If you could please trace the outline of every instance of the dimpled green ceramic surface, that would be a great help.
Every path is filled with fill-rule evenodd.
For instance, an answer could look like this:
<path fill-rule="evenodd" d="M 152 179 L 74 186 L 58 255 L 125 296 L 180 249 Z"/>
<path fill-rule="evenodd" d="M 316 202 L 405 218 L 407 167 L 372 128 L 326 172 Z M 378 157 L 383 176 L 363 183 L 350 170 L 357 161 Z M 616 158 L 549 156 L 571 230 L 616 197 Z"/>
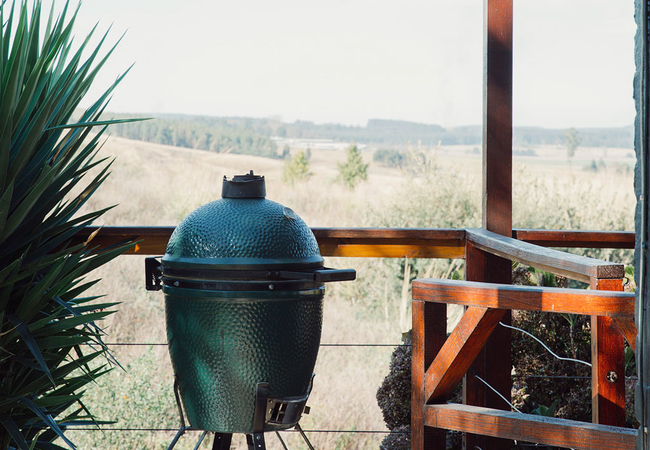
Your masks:
<path fill-rule="evenodd" d="M 257 383 L 265 381 L 270 383 L 270 398 L 281 398 L 307 395 L 319 347 L 321 329 L 323 288 L 300 292 L 237 292 L 236 296 L 226 297 L 220 292 L 181 289 L 164 287 L 169 349 L 190 425 L 199 429 L 222 432 L 252 433 L 256 387 Z"/>
<path fill-rule="evenodd" d="M 233 268 L 250 265 L 255 266 L 263 265 L 269 268 L 275 265 L 307 268 L 320 266 L 323 262 L 316 240 L 311 230 L 299 216 L 289 208 L 267 199 L 235 199 L 225 198 L 207 204 L 190 213 L 176 228 L 169 241 L 163 263 L 167 267 Z"/>
<path fill-rule="evenodd" d="M 168 277 L 164 287 L 167 328 L 170 355 L 189 422 L 194 428 L 224 433 L 252 433 L 257 383 L 269 383 L 269 397 L 275 399 L 305 397 L 308 393 L 320 342 L 323 292 L 322 283 L 305 283 L 297 290 L 283 290 L 281 282 L 275 290 L 263 281 L 264 289 L 220 290 L 191 282 L 224 281 L 224 270 L 310 269 L 322 267 L 322 262 L 317 243 L 309 227 L 290 209 L 264 198 L 244 199 L 223 198 L 198 208 L 179 224 L 169 241 L 166 253 L 162 260 L 163 271 L 184 270 L 180 284 Z M 265 431 L 290 427 L 266 424 Z M 195 270 L 202 275 L 192 279 Z M 210 270 L 215 270 L 215 278 L 211 278 Z"/>

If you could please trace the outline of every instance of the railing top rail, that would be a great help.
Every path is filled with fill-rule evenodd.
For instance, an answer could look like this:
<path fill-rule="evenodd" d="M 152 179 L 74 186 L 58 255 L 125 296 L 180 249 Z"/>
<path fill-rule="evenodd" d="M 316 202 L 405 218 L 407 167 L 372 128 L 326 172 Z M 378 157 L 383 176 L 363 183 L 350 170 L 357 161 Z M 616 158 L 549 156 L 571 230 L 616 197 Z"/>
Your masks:
<path fill-rule="evenodd" d="M 492 254 L 570 278 L 582 281 L 589 282 L 593 279 L 619 279 L 625 276 L 624 265 L 580 256 L 538 246 L 530 243 L 507 237 L 481 229 L 466 229 L 466 238 L 474 247 Z"/>
<path fill-rule="evenodd" d="M 586 248 L 610 248 L 633 249 L 635 245 L 635 233 L 631 231 L 610 231 L 584 230 L 553 230 L 531 229 L 513 229 L 512 237 L 516 239 L 545 247 Z"/>
<path fill-rule="evenodd" d="M 634 303 L 635 297 L 633 293 L 613 291 L 575 289 L 529 286 L 518 286 L 489 283 L 436 279 L 415 279 L 413 283 L 413 300 L 489 308 L 536 311 L 617 317 L 628 319 L 634 319 Z"/>
<path fill-rule="evenodd" d="M 468 230 L 462 229 L 388 228 L 312 228 L 321 248 L 321 254 L 328 256 L 438 258 L 464 258 L 464 248 Z M 513 235 L 519 239 L 511 242 L 529 241 L 539 246 L 606 248 L 634 248 L 634 233 L 627 232 L 577 231 L 545 230 L 523 230 L 513 230 Z M 109 246 L 125 240 L 142 240 L 131 254 L 150 255 L 161 255 L 165 253 L 167 243 L 175 227 L 171 226 L 110 226 L 101 228 L 93 238 L 92 244 L 101 248 Z M 99 227 L 87 227 L 75 236 L 75 242 L 85 242 Z M 571 259 L 575 256 L 560 252 L 549 251 L 559 259 Z M 473 236 L 478 236 L 481 230 L 469 229 Z M 534 249 L 535 253 L 543 253 L 541 247 L 526 247 Z"/>

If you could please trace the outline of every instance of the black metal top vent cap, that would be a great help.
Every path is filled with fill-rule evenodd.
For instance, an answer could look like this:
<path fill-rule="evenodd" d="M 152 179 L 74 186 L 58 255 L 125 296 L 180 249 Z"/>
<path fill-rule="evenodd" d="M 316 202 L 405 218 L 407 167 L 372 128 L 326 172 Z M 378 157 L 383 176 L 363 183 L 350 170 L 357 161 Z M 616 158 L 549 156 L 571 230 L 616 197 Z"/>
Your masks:
<path fill-rule="evenodd" d="M 236 175 L 229 181 L 226 176 L 224 176 L 222 188 L 222 198 L 265 198 L 266 194 L 265 181 L 264 176 L 255 175 L 252 169 L 250 173 L 245 175 Z"/>

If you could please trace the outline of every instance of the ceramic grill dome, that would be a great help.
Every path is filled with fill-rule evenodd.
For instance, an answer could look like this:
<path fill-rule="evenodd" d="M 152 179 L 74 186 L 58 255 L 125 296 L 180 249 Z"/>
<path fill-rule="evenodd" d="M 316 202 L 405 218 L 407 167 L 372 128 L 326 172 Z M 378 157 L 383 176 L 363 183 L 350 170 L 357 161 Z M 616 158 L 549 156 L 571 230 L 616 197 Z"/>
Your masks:
<path fill-rule="evenodd" d="M 264 178 L 252 173 L 224 180 L 222 199 L 204 205 L 187 216 L 173 232 L 161 262 L 147 260 L 148 289 L 162 289 L 164 293 L 169 350 L 178 388 L 188 420 L 193 427 L 222 434 L 245 433 L 263 440 L 263 432 L 294 427 L 301 417 L 312 386 L 313 371 L 320 342 L 324 282 L 355 279 L 354 270 L 336 270 L 324 268 L 317 242 L 310 228 L 290 209 L 265 198 Z"/>
<path fill-rule="evenodd" d="M 323 263 L 315 237 L 304 221 L 291 209 L 264 198 L 223 198 L 202 206 L 187 216 L 176 228 L 169 241 L 163 263 L 171 267 L 220 267 L 249 266 L 284 267 L 293 266 L 303 268 L 320 267 Z"/>

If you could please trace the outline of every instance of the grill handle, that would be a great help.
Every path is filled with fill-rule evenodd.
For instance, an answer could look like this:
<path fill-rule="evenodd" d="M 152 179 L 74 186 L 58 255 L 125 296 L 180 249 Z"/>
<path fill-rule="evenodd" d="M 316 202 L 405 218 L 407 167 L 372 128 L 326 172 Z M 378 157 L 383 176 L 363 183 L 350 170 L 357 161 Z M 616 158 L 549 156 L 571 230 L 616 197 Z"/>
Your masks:
<path fill-rule="evenodd" d="M 314 271 L 306 272 L 302 272 L 280 271 L 276 273 L 279 278 L 291 280 L 302 280 L 318 282 L 318 283 L 356 280 L 356 271 L 353 269 L 339 269 L 323 268 Z"/>

